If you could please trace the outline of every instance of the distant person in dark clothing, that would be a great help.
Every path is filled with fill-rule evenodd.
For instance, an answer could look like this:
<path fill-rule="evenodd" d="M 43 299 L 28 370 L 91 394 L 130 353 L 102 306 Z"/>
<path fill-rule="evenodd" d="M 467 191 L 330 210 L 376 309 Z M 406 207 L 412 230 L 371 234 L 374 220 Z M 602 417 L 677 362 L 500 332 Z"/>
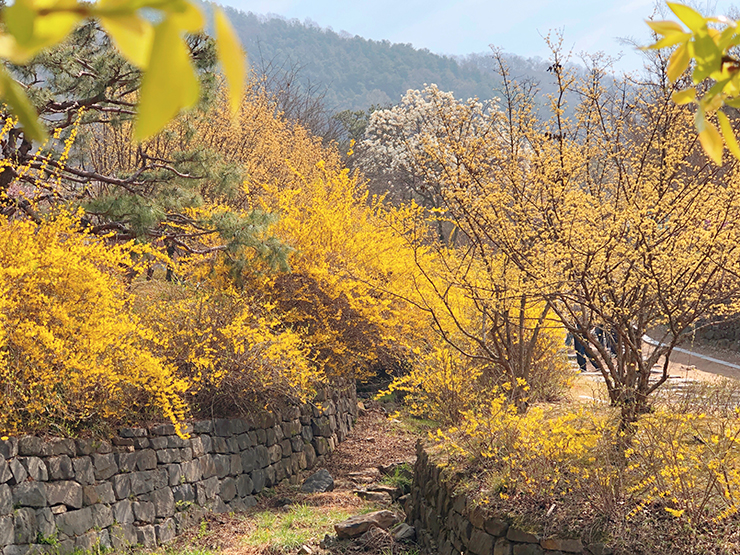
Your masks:
<path fill-rule="evenodd" d="M 573 340 L 574 350 L 575 348 L 577 362 L 581 372 L 586 372 L 587 368 L 587 357 L 591 360 L 592 364 L 597 367 L 594 361 L 587 353 L 584 346 L 579 339 L 574 337 Z"/>
<path fill-rule="evenodd" d="M 586 372 L 587 368 L 587 361 L 590 361 L 593 366 L 596 370 L 601 370 L 601 364 L 595 359 L 587 353 L 584 345 L 577 337 L 573 337 L 573 344 L 576 354 L 576 359 L 581 372 Z M 616 356 L 616 349 L 617 341 L 615 332 L 607 333 L 602 326 L 596 326 L 593 331 L 599 343 L 603 345 L 612 356 Z"/>

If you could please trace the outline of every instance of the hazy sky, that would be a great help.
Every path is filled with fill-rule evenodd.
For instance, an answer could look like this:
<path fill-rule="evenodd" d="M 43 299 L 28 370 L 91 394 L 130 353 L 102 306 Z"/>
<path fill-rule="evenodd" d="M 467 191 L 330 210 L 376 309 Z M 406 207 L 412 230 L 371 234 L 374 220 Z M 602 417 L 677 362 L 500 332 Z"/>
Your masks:
<path fill-rule="evenodd" d="M 567 45 L 576 51 L 603 51 L 614 56 L 623 53 L 620 69 L 633 69 L 640 65 L 639 55 L 617 40 L 621 37 L 629 37 L 645 41 L 649 36 L 644 20 L 654 12 L 655 0 L 387 0 L 364 1 L 310 0 L 219 0 L 219 2 L 246 11 L 263 14 L 272 13 L 302 21 L 309 18 L 323 27 L 331 26 L 337 32 L 344 30 L 352 34 L 375 40 L 387 39 L 393 42 L 407 43 L 441 54 L 464 54 L 487 51 L 491 43 L 507 51 L 525 56 L 548 56 L 542 37 L 552 30 L 563 30 Z M 690 2 L 707 14 L 725 13 L 732 3 L 726 0 Z"/>

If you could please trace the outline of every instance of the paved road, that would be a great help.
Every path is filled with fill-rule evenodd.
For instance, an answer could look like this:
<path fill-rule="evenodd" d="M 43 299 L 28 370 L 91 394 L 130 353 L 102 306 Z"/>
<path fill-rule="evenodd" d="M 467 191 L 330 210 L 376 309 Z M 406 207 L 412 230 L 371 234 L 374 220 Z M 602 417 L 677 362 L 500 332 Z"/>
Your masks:
<path fill-rule="evenodd" d="M 682 348 L 674 348 L 671 358 L 672 365 L 677 364 L 689 367 L 694 366 L 697 370 L 734 379 L 740 379 L 740 365 L 711 356 Z M 656 341 L 646 335 L 642 340 L 651 345 L 657 345 Z"/>

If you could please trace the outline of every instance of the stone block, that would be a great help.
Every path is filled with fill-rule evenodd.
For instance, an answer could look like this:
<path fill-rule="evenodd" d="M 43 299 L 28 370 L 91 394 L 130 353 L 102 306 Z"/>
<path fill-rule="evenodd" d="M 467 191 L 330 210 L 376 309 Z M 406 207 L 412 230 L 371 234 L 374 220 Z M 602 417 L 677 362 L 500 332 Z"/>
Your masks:
<path fill-rule="evenodd" d="M 166 467 L 168 478 L 168 486 L 174 486 L 178 485 L 184 481 L 183 478 L 181 466 L 180 464 L 171 464 Z"/>
<path fill-rule="evenodd" d="M 202 445 L 203 451 L 206 453 L 213 453 L 213 441 L 211 437 L 212 436 L 205 435 L 201 435 L 200 438 Z"/>
<path fill-rule="evenodd" d="M 13 497 L 11 489 L 9 485 L 5 484 L 0 484 L 0 515 L 8 514 L 12 511 L 13 505 Z"/>
<path fill-rule="evenodd" d="M 116 496 L 114 493 L 112 484 L 108 482 L 102 482 L 102 483 L 95 485 L 96 490 L 100 503 L 109 504 L 113 504 L 116 500 Z M 84 489 L 83 491 L 83 497 L 84 495 Z"/>
<path fill-rule="evenodd" d="M 157 461 L 161 464 L 169 464 L 176 463 L 180 461 L 180 454 L 179 449 L 173 449 L 168 448 L 156 451 Z"/>
<path fill-rule="evenodd" d="M 48 454 L 55 456 L 65 455 L 70 457 L 74 457 L 77 455 L 75 442 L 73 439 L 65 438 L 55 438 L 46 443 L 49 447 L 43 451 L 48 451 Z"/>
<path fill-rule="evenodd" d="M 72 459 L 72 461 L 74 472 L 74 480 L 83 485 L 90 485 L 94 484 L 96 480 L 94 472 L 94 467 L 91 458 L 87 456 Z"/>
<path fill-rule="evenodd" d="M 253 440 L 251 436 L 247 433 L 243 433 L 237 437 L 238 446 L 240 451 L 243 451 L 255 445 Z"/>
<path fill-rule="evenodd" d="M 399 522 L 398 517 L 391 511 L 384 510 L 355 516 L 334 525 L 337 536 L 341 539 L 358 537 L 374 526 L 386 530 L 391 526 Z"/>
<path fill-rule="evenodd" d="M 22 456 L 43 456 L 52 454 L 48 451 L 45 452 L 45 445 L 43 440 L 39 437 L 30 435 L 22 436 L 18 441 L 18 454 Z"/>
<path fill-rule="evenodd" d="M 117 550 L 122 550 L 135 545 L 138 541 L 136 529 L 132 524 L 124 525 L 116 522 L 109 530 L 110 541 L 113 548 Z"/>
<path fill-rule="evenodd" d="M 292 451 L 296 453 L 302 452 L 304 448 L 304 443 L 301 437 L 299 436 L 295 436 L 291 438 L 290 443 Z"/>
<path fill-rule="evenodd" d="M 190 439 L 190 448 L 191 446 L 193 456 L 197 458 L 197 457 L 204 456 L 205 452 L 202 440 L 200 437 L 195 437 Z"/>
<path fill-rule="evenodd" d="M 230 462 L 229 475 L 236 476 L 242 473 L 243 469 L 241 461 L 241 456 L 238 454 L 232 454 L 229 458 Z"/>
<path fill-rule="evenodd" d="M 184 447 L 180 449 L 179 448 L 180 456 L 180 460 L 184 462 L 189 461 L 193 459 L 193 452 L 191 447 Z"/>
<path fill-rule="evenodd" d="M 314 436 L 313 433 L 311 426 L 303 426 L 301 432 L 300 436 L 304 443 L 309 443 L 313 440 Z"/>
<path fill-rule="evenodd" d="M 143 526 L 137 526 L 136 529 L 137 539 L 137 543 L 144 547 L 151 548 L 156 546 L 156 534 L 155 529 L 153 525 L 145 525 Z"/>
<path fill-rule="evenodd" d="M 94 468 L 94 473 L 96 480 L 106 480 L 118 473 L 118 467 L 116 463 L 115 456 L 113 453 L 96 453 L 92 455 L 92 459 Z"/>
<path fill-rule="evenodd" d="M 519 528 L 515 527 L 510 527 L 507 532 L 506 538 L 510 541 L 522 543 L 534 543 L 539 544 L 541 539 L 539 535 L 525 531 Z"/>
<path fill-rule="evenodd" d="M 333 431 L 330 424 L 328 417 L 323 416 L 313 420 L 311 424 L 312 430 L 314 436 L 329 437 L 332 435 Z"/>
<path fill-rule="evenodd" d="M 95 449 L 95 453 L 102 454 L 109 454 L 113 452 L 112 446 L 110 442 L 105 440 L 99 441 L 95 440 L 93 444 Z"/>
<path fill-rule="evenodd" d="M 119 436 L 125 438 L 138 438 L 147 437 L 148 433 L 147 428 L 132 428 L 121 428 L 119 431 Z"/>
<path fill-rule="evenodd" d="M 141 523 L 151 524 L 155 522 L 156 512 L 155 504 L 152 502 L 147 502 L 143 501 L 139 502 L 132 502 L 132 508 L 135 520 Z"/>
<path fill-rule="evenodd" d="M 60 532 L 71 537 L 83 535 L 93 527 L 92 512 L 89 506 L 75 511 L 69 511 L 55 516 L 56 525 Z"/>
<path fill-rule="evenodd" d="M 175 428 L 173 424 L 169 423 L 154 425 L 150 429 L 150 435 L 157 436 L 166 436 L 175 435 Z"/>
<path fill-rule="evenodd" d="M 210 505 L 210 510 L 215 514 L 221 514 L 229 512 L 229 508 L 217 495 L 214 501 Z"/>
<path fill-rule="evenodd" d="M 175 502 L 172 490 L 168 487 L 155 490 L 151 496 L 151 500 L 154 504 L 156 516 L 160 518 L 164 518 L 171 517 L 175 512 Z"/>
<path fill-rule="evenodd" d="M 254 491 L 254 486 L 253 482 L 251 478 L 248 474 L 241 474 L 236 480 L 236 486 L 239 497 L 245 497 L 252 494 Z"/>
<path fill-rule="evenodd" d="M 471 537 L 468 543 L 468 547 L 469 551 L 476 555 L 490 555 L 493 550 L 495 539 L 495 537 L 474 527 L 472 531 Z"/>
<path fill-rule="evenodd" d="M 190 439 L 184 439 L 176 435 L 167 437 L 167 448 L 173 448 L 180 449 L 185 447 L 189 447 L 190 443 Z"/>
<path fill-rule="evenodd" d="M 37 527 L 36 510 L 24 507 L 14 511 L 14 543 L 19 544 L 28 544 L 34 542 L 37 536 Z"/>
<path fill-rule="evenodd" d="M 158 489 L 163 488 L 168 486 L 169 482 L 169 474 L 166 468 L 161 467 L 149 472 L 152 481 L 153 489 Z"/>
<path fill-rule="evenodd" d="M 540 541 L 540 545 L 544 550 L 559 551 L 569 553 L 582 553 L 583 549 L 583 545 L 580 539 L 561 539 L 553 537 L 545 538 Z"/>
<path fill-rule="evenodd" d="M 240 451 L 238 438 L 234 436 L 230 436 L 232 437 L 227 438 L 227 445 L 228 453 L 233 453 L 231 454 L 239 453 Z"/>
<path fill-rule="evenodd" d="M 283 452 L 279 444 L 275 444 L 267 448 L 268 452 L 268 460 L 270 464 L 274 464 L 281 460 Z"/>
<path fill-rule="evenodd" d="M 74 547 L 76 552 L 85 553 L 90 553 L 100 548 L 100 532 L 96 531 L 92 531 L 74 539 L 75 543 Z"/>
<path fill-rule="evenodd" d="M 220 454 L 226 454 L 230 453 L 226 439 L 222 437 L 212 437 L 212 448 L 213 452 Z"/>
<path fill-rule="evenodd" d="M 249 448 L 241 453 L 241 460 L 242 472 L 250 472 L 256 468 L 259 468 L 260 466 L 257 461 L 257 451 L 253 448 Z"/>
<path fill-rule="evenodd" d="M 214 435 L 222 437 L 228 437 L 232 435 L 231 421 L 227 419 L 215 419 L 214 422 Z"/>
<path fill-rule="evenodd" d="M 75 481 L 59 481 L 46 484 L 46 495 L 47 503 L 52 506 L 62 504 L 68 507 L 68 509 L 80 509 L 83 505 L 83 489 L 81 485 Z"/>
<path fill-rule="evenodd" d="M 213 430 L 213 420 L 204 420 L 202 421 L 196 421 L 192 423 L 194 433 L 199 434 L 210 434 Z"/>
<path fill-rule="evenodd" d="M 500 519 L 492 518 L 484 521 L 484 527 L 485 531 L 492 535 L 499 537 L 505 536 L 508 530 L 509 526 L 508 522 Z"/>
<path fill-rule="evenodd" d="M 512 547 L 512 555 L 543 555 L 544 552 L 542 548 L 539 544 L 527 543 L 514 543 Z"/>
<path fill-rule="evenodd" d="M 131 472 L 135 470 L 138 460 L 138 454 L 135 452 L 120 452 L 115 454 L 115 458 L 120 472 L 125 473 Z"/>
<path fill-rule="evenodd" d="M 316 452 L 312 444 L 304 444 L 304 452 L 306 456 L 306 468 L 311 469 L 315 466 L 317 461 L 317 457 Z"/>
<path fill-rule="evenodd" d="M 129 438 L 113 437 L 112 440 L 112 444 L 117 447 L 122 448 L 127 448 L 133 450 L 135 446 L 134 438 Z"/>
<path fill-rule="evenodd" d="M 155 469 L 157 465 L 157 459 L 156 452 L 151 449 L 145 449 L 137 452 L 137 469 L 140 471 L 145 471 Z"/>
<path fill-rule="evenodd" d="M 90 455 L 95 452 L 95 443 L 93 439 L 75 439 L 76 454 L 79 456 L 86 456 Z"/>
<path fill-rule="evenodd" d="M 264 443 L 268 448 L 271 447 L 277 443 L 277 438 L 276 433 L 274 428 L 268 428 L 265 430 L 266 438 Z"/>
<path fill-rule="evenodd" d="M 249 425 L 247 421 L 243 419 L 231 419 L 231 433 L 234 435 L 238 435 L 243 434 L 249 430 Z"/>
<path fill-rule="evenodd" d="M 33 456 L 21 458 L 21 462 L 26 470 L 30 478 L 35 481 L 47 481 L 49 477 L 47 467 L 41 458 Z"/>
<path fill-rule="evenodd" d="M 260 428 L 256 430 L 255 431 L 255 444 L 258 445 L 262 445 L 266 444 L 267 440 L 266 439 L 266 432 L 264 429 Z"/>
<path fill-rule="evenodd" d="M 18 454 L 18 439 L 14 437 L 9 437 L 8 439 L 0 440 L 0 455 L 5 459 L 10 459 L 16 457 Z"/>
<path fill-rule="evenodd" d="M 222 500 L 226 503 L 230 501 L 236 496 L 237 490 L 236 486 L 236 482 L 233 477 L 228 477 L 221 480 L 219 490 L 219 495 Z"/>
<path fill-rule="evenodd" d="M 3 484 L 9 481 L 13 476 L 13 475 L 8 465 L 8 463 L 2 455 L 0 455 L 0 484 Z"/>
<path fill-rule="evenodd" d="M 8 515 L 9 516 L 0 516 L 0 548 L 4 548 L 4 547 L 13 543 L 14 539 L 14 526 L 13 517 Z"/>
<path fill-rule="evenodd" d="M 15 506 L 30 507 L 39 508 L 47 505 L 45 488 L 43 483 L 27 481 L 17 485 L 12 488 L 13 504 Z"/>
<path fill-rule="evenodd" d="M 112 477 L 111 482 L 115 495 L 116 499 L 126 499 L 132 494 L 131 480 L 131 476 L 127 474 L 119 474 Z"/>
<path fill-rule="evenodd" d="M 91 514 L 92 516 L 93 526 L 98 529 L 103 529 L 113 525 L 114 521 L 113 513 L 111 508 L 102 504 L 98 504 L 90 507 Z"/>
<path fill-rule="evenodd" d="M 264 481 L 266 487 L 271 487 L 277 484 L 276 477 L 276 469 L 275 465 L 271 465 L 263 469 L 264 473 Z"/>
<path fill-rule="evenodd" d="M 208 479 L 212 477 L 217 475 L 217 470 L 214 462 L 213 455 L 207 454 L 198 459 L 201 469 L 201 473 L 202 479 Z"/>
<path fill-rule="evenodd" d="M 317 455 L 322 456 L 328 454 L 330 450 L 329 445 L 328 439 L 324 437 L 315 437 L 313 441 L 313 445 Z"/>
<path fill-rule="evenodd" d="M 25 468 L 19 460 L 16 458 L 8 461 L 8 467 L 11 473 L 11 476 L 8 482 L 11 485 L 20 484 L 24 482 L 28 478 L 28 474 Z"/>
<path fill-rule="evenodd" d="M 191 460 L 181 464 L 181 469 L 182 475 L 184 479 L 187 483 L 192 483 L 197 481 L 201 479 L 202 475 L 201 464 L 199 460 Z"/>
<path fill-rule="evenodd" d="M 134 448 L 137 450 L 145 449 L 150 447 L 150 442 L 149 438 L 143 437 L 145 438 L 134 438 Z"/>
<path fill-rule="evenodd" d="M 207 502 L 213 500 L 217 496 L 219 489 L 219 482 L 218 477 L 214 476 L 196 483 L 196 498 L 198 505 L 205 506 Z"/>
<path fill-rule="evenodd" d="M 188 484 L 184 484 L 177 486 L 173 487 L 172 490 L 175 501 L 176 508 L 181 507 L 185 503 L 193 502 L 196 498 L 194 485 Z"/>
<path fill-rule="evenodd" d="M 175 522 L 171 517 L 163 522 L 155 526 L 156 537 L 159 544 L 165 544 L 173 540 L 176 536 L 176 527 Z"/>
<path fill-rule="evenodd" d="M 129 499 L 124 499 L 112 505 L 111 507 L 114 520 L 120 524 L 133 524 L 135 520 L 132 507 L 132 503 Z"/>
<path fill-rule="evenodd" d="M 224 478 L 229 474 L 231 465 L 230 456 L 226 455 L 220 455 L 218 454 L 213 456 L 213 461 L 215 466 L 216 474 L 220 479 Z"/>
<path fill-rule="evenodd" d="M 282 455 L 283 457 L 288 456 L 292 453 L 293 449 L 292 448 L 292 444 L 290 440 L 286 438 L 280 441 L 279 444 L 282 450 Z"/>
<path fill-rule="evenodd" d="M 36 510 L 36 514 L 37 530 L 40 537 L 45 538 L 52 538 L 56 536 L 57 532 L 55 517 L 51 509 L 47 507 Z"/>
<path fill-rule="evenodd" d="M 167 437 L 153 437 L 149 439 L 149 447 L 155 450 L 159 450 L 167 448 L 168 442 Z"/>
<path fill-rule="evenodd" d="M 251 473 L 251 477 L 253 484 L 253 493 L 260 493 L 264 489 L 266 480 L 265 477 L 265 471 L 262 469 L 256 469 Z"/>

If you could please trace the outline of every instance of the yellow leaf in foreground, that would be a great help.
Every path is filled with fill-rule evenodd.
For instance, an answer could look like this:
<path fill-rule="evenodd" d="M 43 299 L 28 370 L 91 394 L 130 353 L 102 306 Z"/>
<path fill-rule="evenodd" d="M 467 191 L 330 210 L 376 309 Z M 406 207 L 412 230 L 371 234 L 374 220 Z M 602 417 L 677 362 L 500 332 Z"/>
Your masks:
<path fill-rule="evenodd" d="M 195 33 L 201 31 L 204 25 L 204 20 L 201 10 L 186 0 L 176 0 L 165 4 L 160 9 L 168 13 L 168 18 L 178 27 L 183 30 L 191 33 Z"/>
<path fill-rule="evenodd" d="M 220 8 L 215 8 L 214 15 L 217 43 L 217 50 L 219 59 L 228 83 L 230 107 L 233 115 L 238 111 L 241 102 L 246 71 L 246 56 L 232 26 L 223 12 Z"/>
<path fill-rule="evenodd" d="M 19 49 L 18 53 L 25 51 L 21 56 L 25 61 L 44 48 L 61 42 L 75 27 L 83 18 L 83 10 L 76 0 L 37 1 L 27 0 L 17 0 L 14 4 L 6 8 L 3 12 L 4 21 L 7 32 L 15 38 Z"/>
<path fill-rule="evenodd" d="M 667 20 L 661 21 L 654 21 L 646 20 L 647 25 L 653 29 L 657 33 L 661 35 L 666 35 L 678 32 L 679 33 L 683 33 L 684 29 L 681 25 L 676 22 Z"/>
<path fill-rule="evenodd" d="M 21 86 L 12 78 L 2 66 L 0 66 L 0 95 L 18 118 L 24 130 L 26 137 L 30 140 L 36 140 L 40 141 L 46 138 L 46 131 L 43 126 L 39 123 L 37 114 L 35 109 L 32 105 Z"/>
<path fill-rule="evenodd" d="M 717 164 L 721 164 L 723 148 L 724 146 L 722 138 L 720 134 L 714 125 L 707 121 L 705 121 L 703 130 L 699 134 L 700 142 L 706 154 Z"/>
<path fill-rule="evenodd" d="M 740 146 L 737 141 L 735 133 L 727 116 L 722 112 L 718 110 L 717 116 L 725 143 L 728 148 L 735 158 L 740 160 Z"/>
<path fill-rule="evenodd" d="M 688 44 L 684 43 L 677 48 L 671 57 L 667 69 L 667 75 L 670 81 L 674 82 L 678 79 L 688 66 L 690 61 L 690 57 L 688 49 Z"/>
<path fill-rule="evenodd" d="M 706 25 L 707 21 L 700 13 L 686 5 L 678 3 L 667 2 L 668 6 L 679 19 L 693 32 L 698 32 Z"/>
<path fill-rule="evenodd" d="M 135 139 L 141 140 L 156 134 L 181 110 L 192 106 L 199 100 L 199 83 L 190 59 L 190 52 L 180 34 L 180 30 L 170 19 L 166 19 L 156 26 L 149 66 L 142 80 L 138 113 L 135 130 Z"/>
<path fill-rule="evenodd" d="M 104 28 L 113 39 L 116 45 L 126 59 L 141 69 L 146 69 L 151 52 L 154 34 L 152 24 L 134 14 L 124 14 L 111 16 L 101 16 L 100 20 Z"/>
<path fill-rule="evenodd" d="M 692 87 L 681 91 L 677 91 L 673 93 L 671 97 L 674 103 L 678 105 L 687 104 L 693 102 L 696 98 L 696 89 Z"/>

